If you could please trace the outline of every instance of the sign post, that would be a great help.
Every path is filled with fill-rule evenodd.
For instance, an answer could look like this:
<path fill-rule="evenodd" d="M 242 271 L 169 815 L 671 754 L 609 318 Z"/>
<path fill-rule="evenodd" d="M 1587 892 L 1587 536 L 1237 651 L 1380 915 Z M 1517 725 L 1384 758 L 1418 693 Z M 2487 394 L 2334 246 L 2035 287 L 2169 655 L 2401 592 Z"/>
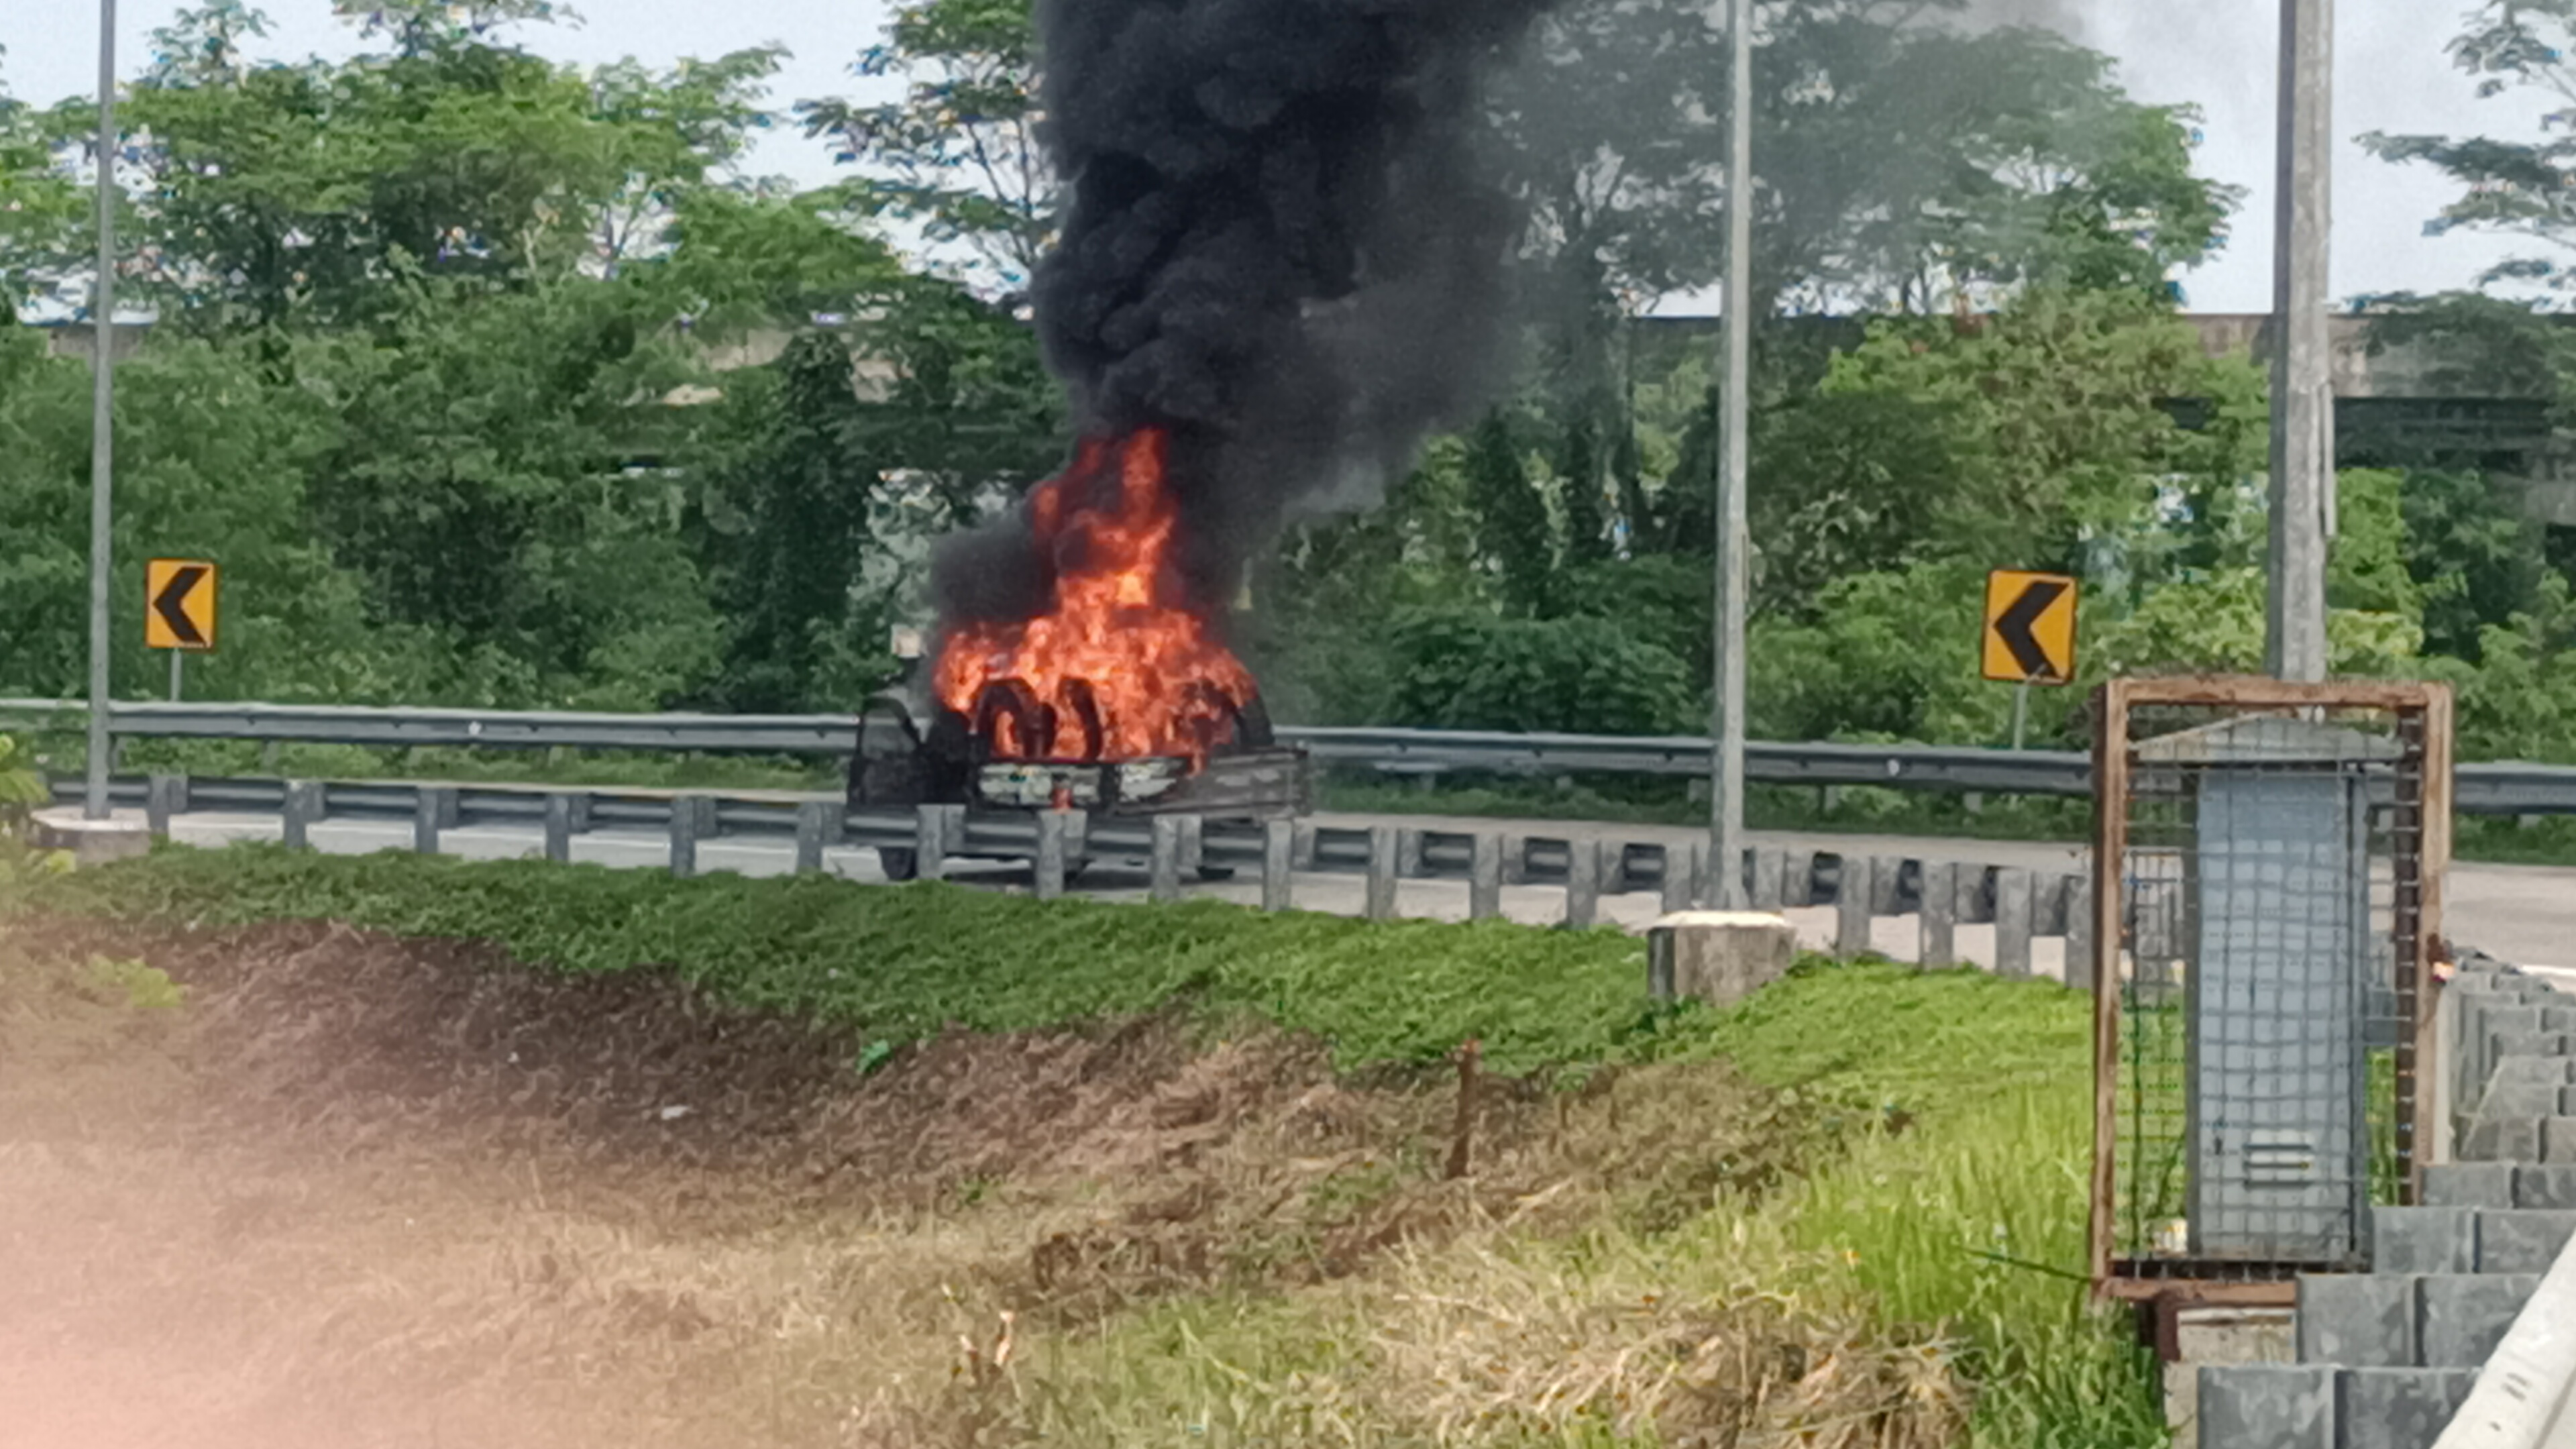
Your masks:
<path fill-rule="evenodd" d="M 217 648 L 219 572 L 216 564 L 202 560 L 157 558 L 150 561 L 146 573 L 145 646 L 170 652 L 170 698 L 175 703 L 181 698 L 184 657 L 189 653 L 211 653 Z"/>
<path fill-rule="evenodd" d="M 2074 681 L 2078 581 L 2068 576 L 1997 570 L 1989 576 L 1982 634 L 1982 672 L 1987 679 L 2016 685 L 2012 747 L 2017 751 L 2025 746 L 2029 690 L 2034 683 L 2062 687 Z"/>

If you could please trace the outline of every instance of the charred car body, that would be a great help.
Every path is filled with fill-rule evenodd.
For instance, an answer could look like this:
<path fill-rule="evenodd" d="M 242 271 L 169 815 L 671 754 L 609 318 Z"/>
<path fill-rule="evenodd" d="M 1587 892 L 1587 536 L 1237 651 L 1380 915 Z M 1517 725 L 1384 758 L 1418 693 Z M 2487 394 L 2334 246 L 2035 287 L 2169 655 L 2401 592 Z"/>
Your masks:
<path fill-rule="evenodd" d="M 1311 763 L 1303 750 L 1278 744 L 1258 695 L 1239 708 L 1227 704 L 1219 714 L 1226 725 L 1201 741 L 1203 753 L 1106 760 L 1089 748 L 1058 752 L 1058 740 L 1099 741 L 1104 734 L 1096 713 L 1064 730 L 1055 710 L 1018 682 L 1005 679 L 983 689 L 971 714 L 953 709 L 916 686 L 871 697 L 862 713 L 846 796 L 851 810 L 911 809 L 924 805 L 962 806 L 972 813 L 1074 810 L 1096 819 L 1188 814 L 1218 821 L 1254 823 L 1306 814 L 1313 809 Z M 891 879 L 911 879 L 919 864 L 912 851 L 880 849 L 881 861 Z M 1033 746 L 1004 753 L 991 742 L 1005 737 Z M 1078 690 L 1072 697 L 1078 713 L 1089 695 Z"/>

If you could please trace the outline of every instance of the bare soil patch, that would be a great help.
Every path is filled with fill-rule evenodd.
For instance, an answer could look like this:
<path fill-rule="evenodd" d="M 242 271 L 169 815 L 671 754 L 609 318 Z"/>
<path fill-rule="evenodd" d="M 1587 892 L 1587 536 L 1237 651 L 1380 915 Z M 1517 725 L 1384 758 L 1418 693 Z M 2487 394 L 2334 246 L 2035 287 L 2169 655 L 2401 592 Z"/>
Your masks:
<path fill-rule="evenodd" d="M 1335 1078 L 1321 1049 L 1263 1033 L 1214 1043 L 1177 1014 L 1092 1030 L 935 1040 L 863 1076 L 849 1036 L 728 1009 L 649 969 L 587 978 L 523 969 L 474 944 L 394 940 L 328 925 L 152 932 L 52 921 L 0 940 L 0 1414 L 12 1449 L 321 1447 L 921 1443 L 961 1363 L 960 1336 L 987 1346 L 1006 1312 L 1022 1336 L 1069 1331 L 1156 1295 L 1210 1286 L 1308 1283 L 1360 1271 L 1395 1248 L 1481 1224 L 1619 1213 L 1650 1225 L 1727 1185 L 1756 1192 L 1790 1168 L 1815 1125 L 1705 1067 L 1563 1097 L 1487 1080 L 1469 1096 L 1466 1173 L 1451 1175 L 1461 1123 L 1454 1075 L 1361 1088 Z M 183 989 L 172 1006 L 155 976 L 110 963 L 141 961 Z"/>

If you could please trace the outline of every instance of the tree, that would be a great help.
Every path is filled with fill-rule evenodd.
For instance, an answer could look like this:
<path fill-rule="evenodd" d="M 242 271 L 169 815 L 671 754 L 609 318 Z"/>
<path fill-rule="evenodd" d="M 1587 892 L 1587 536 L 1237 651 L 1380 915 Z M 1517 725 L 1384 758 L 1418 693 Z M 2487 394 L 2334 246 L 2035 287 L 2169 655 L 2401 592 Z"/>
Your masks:
<path fill-rule="evenodd" d="M 1038 141 L 1037 46 L 1028 0 L 915 0 L 898 8 L 881 42 L 863 53 L 855 69 L 866 79 L 900 76 L 908 85 L 903 99 L 869 107 L 840 100 L 806 101 L 797 107 L 809 134 L 834 140 L 839 162 L 870 172 L 850 189 L 851 204 L 860 211 L 922 222 L 933 242 L 966 244 L 998 271 L 1005 291 L 1024 289 L 1052 236 L 1058 183 Z"/>
<path fill-rule="evenodd" d="M 2576 244 L 2576 220 L 2564 203 L 2576 173 L 2576 70 L 2569 69 L 2568 50 L 2576 40 L 2576 0 L 2489 0 L 2469 15 L 2466 28 L 2448 47 L 2459 68 L 2480 77 L 2479 96 L 2490 99 L 2516 90 L 2535 91 L 2552 99 L 2553 108 L 2542 119 L 2541 141 L 2372 133 L 2362 138 L 2364 146 L 2393 163 L 2431 165 L 2465 189 L 2427 228 L 2437 234 L 2457 230 L 2487 231 L 2530 238 L 2559 253 Z M 2516 258 L 2490 271 L 2487 279 L 2538 282 L 2562 290 L 2573 281 L 2563 257 L 2533 255 Z"/>
<path fill-rule="evenodd" d="M 139 142 L 128 179 L 136 251 L 148 264 L 142 283 L 180 324 L 203 335 L 282 326 L 334 326 L 373 321 L 406 276 L 469 281 L 506 291 L 542 278 L 606 272 L 664 248 L 663 226 L 691 192 L 720 181 L 764 118 L 751 97 L 779 60 L 775 50 L 751 50 L 658 74 L 626 62 L 587 77 L 491 39 L 495 24 L 554 13 L 542 3 L 460 7 L 421 3 L 369 12 L 362 29 L 395 45 L 339 64 L 248 62 L 239 48 L 264 22 L 235 0 L 217 0 L 156 33 L 156 59 L 124 111 Z"/>
<path fill-rule="evenodd" d="M 82 204 L 80 195 L 54 162 L 55 138 L 48 132 L 43 115 L 0 88 L 0 296 L 13 310 L 6 320 L 15 322 L 14 308 L 21 303 L 37 300 L 48 289 L 46 262 L 71 250 Z"/>

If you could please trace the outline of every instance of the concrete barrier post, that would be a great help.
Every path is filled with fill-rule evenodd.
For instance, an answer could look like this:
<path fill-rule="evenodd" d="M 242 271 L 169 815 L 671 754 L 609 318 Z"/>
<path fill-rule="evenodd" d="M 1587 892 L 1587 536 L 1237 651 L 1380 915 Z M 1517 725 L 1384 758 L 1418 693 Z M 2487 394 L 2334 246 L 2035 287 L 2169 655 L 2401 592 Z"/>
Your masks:
<path fill-rule="evenodd" d="M 695 876 L 698 869 L 697 848 L 706 818 L 692 797 L 673 798 L 669 814 L 669 871 L 674 878 L 685 879 Z"/>
<path fill-rule="evenodd" d="M 915 830 L 916 880 L 939 879 L 944 872 L 945 863 L 953 842 L 950 837 L 950 808 L 938 805 L 922 805 L 917 809 Z"/>
<path fill-rule="evenodd" d="M 1270 912 L 1284 912 L 1293 908 L 1293 864 L 1295 849 L 1296 823 L 1290 820 L 1272 820 L 1265 823 L 1262 886 L 1262 908 Z"/>
<path fill-rule="evenodd" d="M 1788 974 L 1797 955 L 1794 929 L 1783 916 L 1753 912 L 1688 912 L 1666 915 L 1648 931 L 1649 993 L 1659 1002 L 1687 998 L 1718 1006 L 1733 1004 Z"/>
<path fill-rule="evenodd" d="M 1568 841 L 1569 878 L 1567 887 L 1565 924 L 1571 929 L 1584 930 L 1592 928 L 1597 923 L 1602 871 L 1602 846 L 1599 841 Z"/>
<path fill-rule="evenodd" d="M 1068 859 L 1068 839 L 1071 827 L 1070 812 L 1050 809 L 1038 812 L 1035 818 L 1036 832 L 1033 889 L 1037 900 L 1048 901 L 1059 899 L 1064 894 Z"/>
<path fill-rule="evenodd" d="M 1419 829 L 1399 828 L 1397 838 L 1397 873 L 1400 879 L 1421 878 L 1425 873 L 1425 832 Z"/>
<path fill-rule="evenodd" d="M 1528 860 L 1529 854 L 1529 840 L 1525 836 L 1507 833 L 1501 837 L 1502 851 L 1502 880 L 1504 885 L 1511 886 L 1526 885 L 1530 883 Z"/>
<path fill-rule="evenodd" d="M 2093 886 L 2089 876 L 2071 875 L 2066 878 L 2064 889 L 2066 930 L 2063 981 L 2071 989 L 2091 993 L 2095 983 L 2095 931 Z"/>
<path fill-rule="evenodd" d="M 1476 920 L 1494 919 L 1501 915 L 1505 844 L 1504 837 L 1498 833 L 1481 832 L 1473 837 L 1470 876 L 1469 918 Z"/>
<path fill-rule="evenodd" d="M 1765 848 L 1754 851 L 1750 904 L 1755 910 L 1776 911 L 1788 906 L 1785 882 L 1789 867 L 1790 853 L 1785 849 Z M 1715 878 L 1711 876 L 1711 894 L 1704 897 L 1713 907 L 1717 902 L 1714 894 Z"/>
<path fill-rule="evenodd" d="M 1394 918 L 1397 909 L 1399 852 L 1398 830 L 1390 826 L 1371 827 L 1365 894 L 1365 914 L 1369 920 L 1382 921 Z"/>
<path fill-rule="evenodd" d="M 1873 860 L 1866 856 L 1846 855 L 1841 858 L 1841 867 L 1835 902 L 1837 910 L 1836 951 L 1844 959 L 1854 959 L 1873 949 L 1872 908 L 1874 891 Z"/>
<path fill-rule="evenodd" d="M 1698 898 L 1692 849 L 1687 846 L 1667 844 L 1661 847 L 1662 869 L 1660 905 L 1666 915 L 1689 911 Z"/>
<path fill-rule="evenodd" d="M 1945 969 L 1956 964 L 1955 930 L 1957 909 L 1957 868 L 1954 863 L 1926 861 L 1922 867 L 1921 938 L 1919 965 L 1924 969 Z"/>
<path fill-rule="evenodd" d="M 322 818 L 324 807 L 323 786 L 322 782 L 290 780 L 286 782 L 283 812 L 282 843 L 290 850 L 310 849 L 309 828 L 312 823 Z"/>
<path fill-rule="evenodd" d="M 147 788 L 147 826 L 150 834 L 157 839 L 168 839 L 173 816 L 187 811 L 189 784 L 186 774 L 156 774 L 149 776 Z"/>
<path fill-rule="evenodd" d="M 795 872 L 799 874 L 821 873 L 825 867 L 827 849 L 842 839 L 846 825 L 847 805 L 839 801 L 805 801 L 798 805 Z"/>
<path fill-rule="evenodd" d="M 1204 863 L 1204 817 L 1193 814 L 1178 817 L 1179 843 L 1179 868 L 1184 878 L 1201 873 Z"/>
<path fill-rule="evenodd" d="M 574 796 L 559 792 L 551 792 L 544 799 L 544 859 L 558 864 L 569 863 L 571 859 L 571 844 L 574 833 Z"/>
<path fill-rule="evenodd" d="M 1996 973 L 2010 979 L 2027 979 L 2032 973 L 2032 952 L 2035 883 L 2031 871 L 2009 867 L 1998 871 L 1996 886 Z"/>
<path fill-rule="evenodd" d="M 1177 902 L 1181 897 L 1180 871 L 1183 847 L 1183 828 L 1180 816 L 1158 815 L 1151 819 L 1150 898 L 1157 902 Z"/>
<path fill-rule="evenodd" d="M 1312 871 L 1316 869 L 1318 858 L 1318 829 L 1312 823 L 1300 821 L 1294 823 L 1292 829 L 1292 869 L 1298 871 Z"/>
<path fill-rule="evenodd" d="M 414 850 L 422 855 L 439 853 L 442 832 L 455 822 L 455 791 L 446 787 L 424 786 L 419 789 L 416 798 L 414 828 Z"/>

